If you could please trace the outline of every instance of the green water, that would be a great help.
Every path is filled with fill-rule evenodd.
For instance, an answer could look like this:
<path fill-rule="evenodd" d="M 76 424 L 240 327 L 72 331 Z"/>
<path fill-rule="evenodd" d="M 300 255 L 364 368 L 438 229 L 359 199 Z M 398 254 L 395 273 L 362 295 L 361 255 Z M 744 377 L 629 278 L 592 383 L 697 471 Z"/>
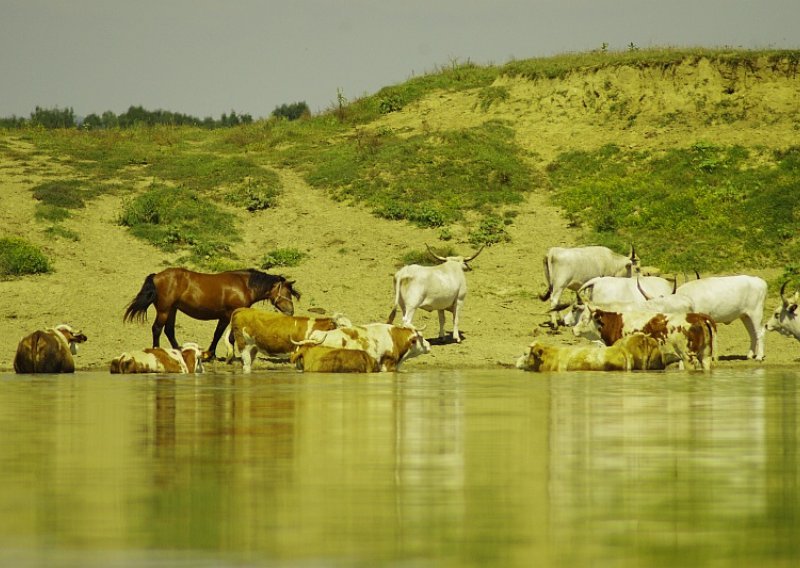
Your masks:
<path fill-rule="evenodd" d="M 540 375 L 503 369 L 493 372 L 426 372 L 361 376 L 305 375 L 292 372 L 216 374 L 194 377 L 131 377 L 92 373 L 53 377 L 0 376 L 0 566 L 800 566 L 800 387 L 796 370 L 697 373 Z"/>

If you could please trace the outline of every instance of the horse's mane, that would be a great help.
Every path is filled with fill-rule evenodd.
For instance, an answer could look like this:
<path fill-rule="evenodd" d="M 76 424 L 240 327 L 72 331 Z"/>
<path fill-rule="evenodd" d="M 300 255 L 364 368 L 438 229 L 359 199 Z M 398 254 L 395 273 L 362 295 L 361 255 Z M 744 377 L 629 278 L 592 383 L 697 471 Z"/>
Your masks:
<path fill-rule="evenodd" d="M 292 288 L 292 282 L 289 282 L 284 276 L 278 275 L 272 275 L 256 269 L 250 268 L 239 271 L 249 274 L 248 282 L 248 286 L 259 295 L 266 295 L 276 283 L 281 282 L 285 283 L 289 288 L 292 294 L 299 299 L 299 293 Z"/>

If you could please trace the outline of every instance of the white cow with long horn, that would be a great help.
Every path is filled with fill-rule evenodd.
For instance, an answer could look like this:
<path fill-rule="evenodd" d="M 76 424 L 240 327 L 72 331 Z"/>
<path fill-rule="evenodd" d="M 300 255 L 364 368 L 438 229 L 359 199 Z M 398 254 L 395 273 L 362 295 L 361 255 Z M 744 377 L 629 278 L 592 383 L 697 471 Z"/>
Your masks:
<path fill-rule="evenodd" d="M 795 291 L 791 297 L 785 296 L 785 289 L 789 282 L 788 280 L 782 284 L 780 291 L 781 305 L 776 308 L 765 326 L 766 330 L 771 331 L 776 331 L 784 335 L 800 340 L 800 316 L 798 313 L 798 305 L 800 302 L 800 292 Z"/>
<path fill-rule="evenodd" d="M 418 309 L 429 311 L 437 310 L 439 318 L 439 337 L 444 338 L 445 311 L 450 311 L 453 315 L 453 338 L 457 343 L 462 339 L 458 329 L 459 317 L 467 292 L 467 285 L 464 272 L 471 270 L 468 263 L 477 257 L 483 249 L 483 245 L 474 255 L 468 257 L 458 256 L 443 257 L 438 255 L 426 244 L 429 254 L 443 263 L 432 267 L 413 264 L 405 266 L 396 272 L 393 279 L 395 295 L 394 305 L 387 322 L 392 324 L 399 306 L 403 315 L 403 325 L 412 326 L 413 313 Z"/>

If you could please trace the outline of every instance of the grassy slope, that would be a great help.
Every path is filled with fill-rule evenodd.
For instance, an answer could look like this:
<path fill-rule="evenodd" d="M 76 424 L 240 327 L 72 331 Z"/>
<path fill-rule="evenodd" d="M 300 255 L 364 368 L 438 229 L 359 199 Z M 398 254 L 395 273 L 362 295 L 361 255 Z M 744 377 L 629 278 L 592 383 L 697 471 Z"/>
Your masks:
<path fill-rule="evenodd" d="M 188 263 L 209 268 L 256 264 L 271 248 L 296 247 L 309 256 L 288 273 L 302 284 L 304 308 L 315 306 L 348 313 L 355 321 L 382 320 L 391 305 L 390 277 L 398 258 L 442 237 L 457 251 L 472 249 L 483 220 L 495 219 L 512 240 L 490 247 L 476 262 L 463 327 L 472 341 L 440 351 L 419 366 L 507 364 L 545 315 L 535 295 L 543 286 L 539 259 L 548 246 L 600 240 L 620 244 L 635 237 L 647 264 L 675 262 L 653 244 L 674 239 L 673 223 L 615 227 L 608 231 L 590 206 L 564 191 L 599 187 L 637 199 L 636 187 L 645 189 L 662 163 L 691 164 L 692 151 L 712 151 L 711 162 L 698 169 L 704 179 L 732 170 L 750 175 L 781 171 L 781 155 L 796 142 L 800 96 L 794 54 L 709 54 L 661 52 L 633 54 L 595 54 L 512 64 L 504 68 L 455 67 L 390 88 L 333 113 L 300 123 L 267 123 L 211 132 L 177 127 L 102 133 L 11 131 L 0 140 L 3 157 L 2 197 L 14 206 L 0 213 L 7 234 L 28 236 L 56 259 L 56 274 L 4 284 L 11 299 L 0 315 L 7 322 L 2 339 L 4 352 L 11 352 L 23 330 L 68 319 L 94 331 L 103 343 L 86 344 L 84 364 L 100 364 L 123 349 L 148 343 L 149 329 L 121 327 L 118 317 L 143 276 L 168 264 Z M 122 206 L 136 196 L 174 186 L 188 188 L 201 200 L 235 216 L 235 229 L 223 235 L 226 246 L 218 249 L 219 239 L 194 245 L 175 238 L 184 228 L 166 228 L 155 249 L 135 241 L 116 221 Z M 87 193 L 86 207 L 57 222 L 36 219 L 31 191 L 45 181 L 80 179 Z M 380 210 L 421 186 L 426 192 L 411 195 L 407 202 L 421 204 L 428 213 L 410 224 L 378 219 L 367 211 Z M 436 187 L 451 182 L 449 199 L 461 189 L 477 205 L 474 212 L 455 204 L 459 215 L 436 227 Z M 737 226 L 722 272 L 744 270 L 753 265 L 748 227 Z M 277 206 L 248 214 L 243 206 L 242 191 L 253 186 L 282 192 Z M 179 318 L 180 332 L 205 343 L 214 325 Z M 786 256 L 760 254 L 759 274 L 775 278 L 784 270 Z M 719 251 L 719 241 L 700 226 L 691 244 Z M 785 164 L 780 195 L 792 195 L 797 176 L 792 164 Z M 349 161 L 353 169 L 340 166 L 335 178 L 321 176 L 332 160 Z M 56 224 L 79 236 L 79 241 L 53 237 Z M 428 323 L 428 335 L 435 334 L 436 318 L 422 313 L 415 322 Z M 662 215 L 695 220 L 678 207 L 666 207 Z M 598 162 L 614 175 L 597 181 Z M 94 294 L 101 305 L 97 314 L 86 307 Z M 352 208 L 323 197 L 364 203 Z M 547 202 L 559 198 L 563 216 Z M 51 293 L 30 302 L 43 286 Z M 740 352 L 738 336 L 727 352 Z M 742 177 L 728 178 L 735 191 Z M 732 152 L 737 161 L 719 161 Z M 792 208 L 785 222 L 794 222 Z"/>

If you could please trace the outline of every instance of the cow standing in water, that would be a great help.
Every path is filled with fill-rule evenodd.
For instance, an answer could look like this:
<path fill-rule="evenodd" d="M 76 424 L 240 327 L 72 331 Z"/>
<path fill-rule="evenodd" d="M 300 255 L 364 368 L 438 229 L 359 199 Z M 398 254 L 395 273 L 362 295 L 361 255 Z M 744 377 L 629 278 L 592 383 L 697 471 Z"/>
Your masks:
<path fill-rule="evenodd" d="M 464 272 L 472 270 L 468 263 L 477 257 L 483 249 L 483 245 L 474 255 L 468 257 L 458 256 L 443 257 L 436 254 L 426 245 L 430 255 L 443 263 L 432 267 L 413 264 L 405 266 L 396 272 L 393 279 L 395 298 L 394 306 L 387 320 L 390 324 L 394 321 L 398 307 L 401 308 L 403 325 L 412 326 L 414 312 L 418 309 L 429 311 L 437 310 L 439 319 L 439 337 L 444 338 L 445 311 L 450 311 L 453 315 L 453 339 L 457 342 L 462 341 L 458 328 L 460 314 L 467 292 L 467 285 Z"/>

